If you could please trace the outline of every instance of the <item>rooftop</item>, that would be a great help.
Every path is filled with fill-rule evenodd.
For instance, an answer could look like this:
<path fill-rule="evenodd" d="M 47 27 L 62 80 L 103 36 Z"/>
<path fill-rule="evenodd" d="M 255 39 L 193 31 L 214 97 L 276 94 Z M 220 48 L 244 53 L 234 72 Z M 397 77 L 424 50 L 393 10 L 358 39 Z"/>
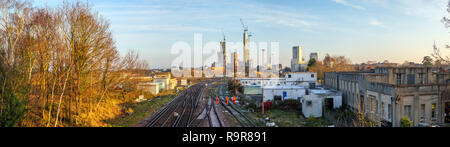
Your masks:
<path fill-rule="evenodd" d="M 292 86 L 284 85 L 282 86 L 265 86 L 264 89 L 307 89 L 306 87 L 302 86 Z"/>

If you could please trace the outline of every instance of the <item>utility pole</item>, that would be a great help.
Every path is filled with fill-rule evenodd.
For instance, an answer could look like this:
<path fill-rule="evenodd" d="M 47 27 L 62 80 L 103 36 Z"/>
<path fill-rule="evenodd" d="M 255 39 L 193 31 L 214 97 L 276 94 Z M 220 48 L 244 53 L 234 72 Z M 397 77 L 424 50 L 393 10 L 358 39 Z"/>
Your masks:
<path fill-rule="evenodd" d="M 261 114 L 264 115 L 264 68 L 265 70 L 264 63 L 265 65 L 264 60 L 264 53 L 265 49 L 262 49 L 262 68 L 261 72 L 262 82 L 262 110 Z"/>
<path fill-rule="evenodd" d="M 233 83 L 234 87 L 234 95 L 237 96 L 239 95 L 237 95 L 236 82 L 237 73 L 238 65 L 238 53 L 235 51 L 233 55 L 234 55 L 234 73 L 233 77 L 234 77 Z"/>

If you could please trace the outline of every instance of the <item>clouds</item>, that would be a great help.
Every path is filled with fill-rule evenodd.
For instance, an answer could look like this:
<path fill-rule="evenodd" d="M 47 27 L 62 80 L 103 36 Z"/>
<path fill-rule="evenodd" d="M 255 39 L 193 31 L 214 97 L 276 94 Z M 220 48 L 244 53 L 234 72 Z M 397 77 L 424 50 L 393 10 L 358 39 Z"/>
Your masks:
<path fill-rule="evenodd" d="M 369 19 L 369 25 L 380 27 L 384 27 L 384 23 L 379 21 L 380 20 L 375 19 L 371 19 L 370 21 Z"/>
<path fill-rule="evenodd" d="M 152 24 L 148 25 L 119 25 L 113 26 L 113 29 L 122 31 L 123 32 L 137 31 L 135 30 L 142 31 L 161 32 L 161 31 L 180 32 L 218 32 L 218 29 L 217 29 L 202 27 L 191 26 L 183 25 L 175 24 L 177 25 L 167 24 L 163 25 L 163 24 L 160 25 Z"/>
<path fill-rule="evenodd" d="M 349 3 L 347 0 L 330 0 L 336 3 L 340 4 L 354 8 L 362 10 L 365 10 L 366 8 L 362 6 Z"/>
<path fill-rule="evenodd" d="M 439 21 L 446 13 L 445 9 L 447 0 L 328 0 L 322 1 L 300 0 L 275 1 L 257 0 L 217 0 L 213 1 L 197 0 L 186 1 L 182 0 L 97 0 L 91 1 L 94 5 L 94 9 L 111 21 L 112 31 L 116 34 L 119 49 L 137 48 L 143 50 L 144 57 L 149 58 L 153 65 L 165 65 L 170 62 L 171 56 L 168 50 L 174 41 L 191 41 L 194 33 L 200 33 L 204 34 L 205 41 L 222 39 L 220 28 L 224 29 L 229 40 L 242 41 L 242 27 L 238 18 L 243 18 L 252 33 L 256 34 L 252 39 L 259 41 L 275 40 L 280 42 L 283 63 L 289 66 L 290 48 L 300 41 L 305 47 L 305 54 L 310 51 L 345 55 L 351 58 L 364 60 L 373 59 L 375 55 L 368 53 L 367 45 L 385 50 L 382 51 L 398 50 L 398 52 L 416 52 L 427 48 L 427 42 L 435 40 L 448 40 L 448 31 L 442 31 L 443 26 Z M 392 54 L 392 59 L 396 56 L 401 56 L 403 61 L 409 56 Z M 407 47 L 404 42 L 415 42 Z M 416 44 L 419 40 L 423 44 Z M 439 35 L 435 32 L 444 32 Z M 381 51 L 379 56 L 383 55 Z M 365 61 L 355 60 L 359 62 Z"/>
<path fill-rule="evenodd" d="M 310 27 L 314 25 L 314 21 L 318 19 L 320 19 L 316 16 L 303 14 L 301 14 L 298 12 L 281 11 L 277 10 L 270 10 L 259 9 L 263 11 L 257 11 L 249 16 L 253 19 L 252 22 L 261 23 L 271 24 L 297 28 L 302 27 Z"/>
<path fill-rule="evenodd" d="M 377 8 L 381 8 L 401 13 L 405 15 L 420 17 L 426 18 L 439 19 L 444 13 L 445 15 L 446 5 L 447 5 L 449 1 L 447 0 L 354 0 L 356 1 L 360 4 L 366 6 L 369 10 L 368 6 Z M 340 0 L 331 0 L 334 1 L 342 1 Z M 348 1 L 350 0 L 346 0 L 344 1 Z"/>

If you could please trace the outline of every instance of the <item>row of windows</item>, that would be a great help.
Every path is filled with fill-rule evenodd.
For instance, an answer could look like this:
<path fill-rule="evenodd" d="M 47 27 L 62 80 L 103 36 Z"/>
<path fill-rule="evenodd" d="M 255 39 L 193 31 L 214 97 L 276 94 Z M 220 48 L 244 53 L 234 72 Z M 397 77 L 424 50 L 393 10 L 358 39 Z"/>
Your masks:
<path fill-rule="evenodd" d="M 278 85 L 282 84 L 286 84 L 286 82 L 277 82 L 271 81 L 267 81 L 263 83 L 266 85 L 270 85 L 268 84 L 273 85 L 277 84 Z M 246 81 L 242 81 L 242 84 L 246 85 L 251 84 L 258 84 L 258 85 L 262 83 L 261 81 L 253 82 Z"/>
<path fill-rule="evenodd" d="M 292 78 L 292 75 L 290 74 L 287 75 L 288 78 Z M 315 74 L 311 74 L 311 78 L 315 78 Z"/>
<path fill-rule="evenodd" d="M 426 109 L 426 107 L 427 109 L 426 104 L 421 104 L 420 107 L 420 121 L 427 121 Z M 411 111 L 412 108 L 411 105 L 405 105 L 404 108 L 404 113 L 403 115 L 407 117 L 408 117 L 411 121 L 413 117 L 412 113 L 412 109 Z M 436 117 L 436 104 L 434 103 L 432 104 L 431 105 L 431 119 L 435 119 Z"/>
<path fill-rule="evenodd" d="M 407 74 L 406 77 L 406 84 L 423 84 L 427 83 L 427 81 L 426 77 L 424 73 L 419 73 L 418 75 L 417 73 L 418 77 L 416 80 L 416 75 L 417 74 Z M 404 74 L 396 74 L 396 81 L 397 85 L 401 85 L 404 84 L 403 78 Z M 415 81 L 417 80 L 417 82 Z"/>
<path fill-rule="evenodd" d="M 343 81 L 341 82 L 340 83 L 340 89 L 344 90 L 345 91 L 349 91 L 353 93 L 356 93 L 358 88 L 357 89 L 358 84 L 354 82 L 351 82 Z"/>
<path fill-rule="evenodd" d="M 379 107 L 379 102 L 376 98 L 375 96 L 369 95 L 369 99 L 368 97 L 369 102 L 367 105 L 366 112 L 368 112 L 370 117 L 373 119 L 377 119 L 377 117 L 385 119 L 392 120 L 392 113 L 393 115 L 392 105 L 388 103 L 386 108 L 386 104 L 385 101 L 381 101 L 380 110 Z"/>

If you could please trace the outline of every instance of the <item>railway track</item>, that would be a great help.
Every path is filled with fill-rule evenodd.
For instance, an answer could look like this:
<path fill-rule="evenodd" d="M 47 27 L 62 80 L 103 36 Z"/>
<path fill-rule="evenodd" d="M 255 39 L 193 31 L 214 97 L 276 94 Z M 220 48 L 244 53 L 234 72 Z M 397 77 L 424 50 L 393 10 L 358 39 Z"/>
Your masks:
<path fill-rule="evenodd" d="M 224 126 L 223 123 L 220 118 L 217 111 L 218 111 L 216 107 L 216 103 L 215 105 L 214 102 L 210 99 L 209 99 L 210 101 L 209 106 L 209 110 L 207 114 L 208 114 L 207 116 L 210 128 L 211 127 L 222 127 Z"/>
<path fill-rule="evenodd" d="M 204 83 L 200 83 L 189 88 L 182 92 L 171 102 L 154 114 L 149 122 L 145 127 L 188 127 L 196 117 L 194 117 L 198 107 L 199 101 L 204 90 L 206 86 L 204 85 L 209 83 L 204 81 Z"/>
<path fill-rule="evenodd" d="M 209 97 L 211 95 L 205 95 L 205 89 L 209 92 L 208 90 L 215 89 L 217 85 L 213 86 L 213 88 L 209 88 L 205 85 L 213 82 L 205 82 L 192 86 L 179 94 L 174 100 L 162 108 L 157 112 L 153 115 L 146 127 L 197 127 L 206 125 L 210 127 L 224 127 L 225 125 L 219 116 L 220 111 L 217 106 L 221 106 L 231 114 L 238 122 L 242 127 L 256 127 L 256 125 L 244 114 L 234 106 L 234 104 L 230 103 L 227 105 L 223 97 L 220 97 L 221 105 L 215 105 L 216 100 Z M 223 86 L 219 86 L 219 95 L 222 95 L 223 91 Z M 199 105 L 200 101 L 205 99 L 209 100 L 207 102 L 203 102 L 202 105 Z M 211 94 L 217 95 L 216 91 Z M 202 123 L 208 123 L 203 125 Z"/>
<path fill-rule="evenodd" d="M 221 99 L 221 103 L 224 108 L 235 118 L 242 127 L 254 127 L 258 126 L 256 125 L 244 114 L 239 110 L 232 105 L 235 105 L 230 102 L 228 103 L 230 104 L 226 104 L 226 99 L 225 101 L 222 97 Z"/>
<path fill-rule="evenodd" d="M 220 97 L 220 100 L 223 107 L 235 118 L 242 127 L 256 127 L 257 125 L 249 118 L 234 106 L 235 105 L 230 98 L 228 105 L 225 98 L 224 100 L 224 97 Z M 223 86 L 220 86 L 219 92 L 222 96 L 223 90 Z"/>

